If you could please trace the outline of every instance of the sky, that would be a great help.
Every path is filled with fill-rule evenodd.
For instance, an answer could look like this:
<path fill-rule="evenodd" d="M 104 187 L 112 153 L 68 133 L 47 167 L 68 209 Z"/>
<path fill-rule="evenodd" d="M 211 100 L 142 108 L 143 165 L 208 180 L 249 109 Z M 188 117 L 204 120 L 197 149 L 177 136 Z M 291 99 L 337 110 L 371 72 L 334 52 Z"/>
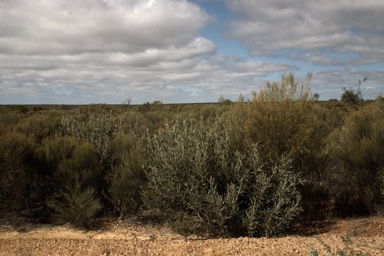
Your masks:
<path fill-rule="evenodd" d="M 156 101 L 174 103 L 217 102 L 220 96 L 235 101 L 241 94 L 247 98 L 251 98 L 252 91 L 258 91 L 269 81 L 279 81 L 282 75 L 292 72 L 299 81 L 303 81 L 307 73 L 312 71 L 311 90 L 320 95 L 320 100 L 340 99 L 343 87 L 355 89 L 359 80 L 369 78 L 360 86 L 364 99 L 373 99 L 384 93 L 384 0 L 378 0 L 222 0 L 10 0 L 0 0 L 0 104 L 122 104 L 129 98 L 133 105 Z"/>

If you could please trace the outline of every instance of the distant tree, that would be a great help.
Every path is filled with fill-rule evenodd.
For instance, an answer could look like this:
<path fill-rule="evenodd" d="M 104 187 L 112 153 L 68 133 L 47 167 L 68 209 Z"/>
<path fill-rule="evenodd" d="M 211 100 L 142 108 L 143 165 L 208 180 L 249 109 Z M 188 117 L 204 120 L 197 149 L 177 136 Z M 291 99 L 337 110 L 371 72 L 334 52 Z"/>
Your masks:
<path fill-rule="evenodd" d="M 362 80 L 358 80 L 357 88 L 356 90 L 351 88 L 351 87 L 348 88 L 344 87 L 342 88 L 344 92 L 343 93 L 341 97 L 341 101 L 349 105 L 356 105 L 362 102 L 363 100 L 363 98 L 361 90 L 361 84 L 366 81 L 367 81 L 368 78 L 366 77 Z"/>
<path fill-rule="evenodd" d="M 164 104 L 160 101 L 153 101 L 153 103 L 151 104 L 156 105 L 162 105 Z"/>
<path fill-rule="evenodd" d="M 131 97 L 129 97 L 124 100 L 124 104 L 129 105 L 132 103 Z"/>
<path fill-rule="evenodd" d="M 231 102 L 231 100 L 227 99 L 225 99 L 223 95 L 220 95 L 219 99 L 218 100 L 219 103 L 228 104 L 232 103 Z"/>
<path fill-rule="evenodd" d="M 314 93 L 313 97 L 315 101 L 319 101 L 318 100 L 320 96 L 318 93 Z"/>

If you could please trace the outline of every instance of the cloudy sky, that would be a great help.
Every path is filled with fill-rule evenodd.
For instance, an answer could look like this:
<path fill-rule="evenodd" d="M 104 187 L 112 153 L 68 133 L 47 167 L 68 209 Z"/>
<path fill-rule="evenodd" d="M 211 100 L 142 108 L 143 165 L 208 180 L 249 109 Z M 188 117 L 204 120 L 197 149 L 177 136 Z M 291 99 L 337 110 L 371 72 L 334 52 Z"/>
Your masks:
<path fill-rule="evenodd" d="M 343 87 L 356 88 L 357 81 L 367 76 L 369 80 L 361 85 L 364 99 L 373 98 L 384 92 L 384 0 L 254 0 L 72 0 L 0 0 L 0 104 L 82 104 L 97 103 L 120 104 L 130 97 L 134 105 L 158 100 L 167 103 L 216 102 L 220 96 L 234 100 L 241 94 L 250 97 L 252 91 L 260 89 L 267 80 L 279 80 L 282 74 L 293 71 L 298 78 L 303 78 L 307 72 L 313 72 L 312 91 L 320 95 L 320 100 L 340 97 Z"/>

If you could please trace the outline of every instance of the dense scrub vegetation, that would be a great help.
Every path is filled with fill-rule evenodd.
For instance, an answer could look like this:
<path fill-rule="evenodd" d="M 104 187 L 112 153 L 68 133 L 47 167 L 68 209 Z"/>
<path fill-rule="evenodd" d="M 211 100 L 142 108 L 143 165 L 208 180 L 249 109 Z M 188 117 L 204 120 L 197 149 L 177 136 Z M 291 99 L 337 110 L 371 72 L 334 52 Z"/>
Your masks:
<path fill-rule="evenodd" d="M 69 222 L 81 227 L 90 227 L 97 216 L 112 215 L 122 218 L 133 215 L 167 223 L 179 233 L 212 236 L 274 236 L 282 234 L 295 222 L 337 216 L 350 216 L 376 213 L 384 209 L 384 103 L 381 98 L 371 102 L 363 101 L 360 91 L 344 90 L 341 102 L 318 102 L 309 87 L 310 77 L 304 82 L 297 82 L 293 74 L 287 74 L 279 82 L 270 82 L 250 99 L 239 98 L 237 102 L 224 101 L 214 104 L 165 105 L 160 103 L 139 106 L 125 105 L 51 106 L 0 106 L 0 216 L 23 215 L 38 221 Z M 360 100 L 351 101 L 354 96 Z"/>

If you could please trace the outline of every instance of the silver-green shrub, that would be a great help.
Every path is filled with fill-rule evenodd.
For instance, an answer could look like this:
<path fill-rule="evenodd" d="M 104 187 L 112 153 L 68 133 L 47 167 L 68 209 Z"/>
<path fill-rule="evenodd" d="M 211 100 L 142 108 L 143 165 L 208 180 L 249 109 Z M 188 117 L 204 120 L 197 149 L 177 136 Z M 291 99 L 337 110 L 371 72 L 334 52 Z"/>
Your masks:
<path fill-rule="evenodd" d="M 94 116 L 89 116 L 87 120 L 82 122 L 77 118 L 66 116 L 62 117 L 61 121 L 61 125 L 60 129 L 62 134 L 79 138 L 87 141 L 94 145 L 97 150 L 101 155 L 103 159 L 107 159 L 113 138 L 118 130 L 118 126 L 112 116 L 103 115 L 101 116 L 96 116 L 92 115 Z"/>
<path fill-rule="evenodd" d="M 212 236 L 233 236 L 244 235 L 257 236 L 264 235 L 269 237 L 281 234 L 291 223 L 294 217 L 301 211 L 300 202 L 301 196 L 296 187 L 303 182 L 298 174 L 290 171 L 290 160 L 284 158 L 276 159 L 276 163 L 272 168 L 263 164 L 258 156 L 257 146 L 253 146 L 247 153 L 241 153 L 234 148 L 226 128 L 222 123 L 218 122 L 209 127 L 202 122 L 183 121 L 166 125 L 163 131 L 149 137 L 146 150 L 148 165 L 146 172 L 148 181 L 142 193 L 146 214 L 169 221 L 175 230 L 186 234 L 191 233 Z"/>

